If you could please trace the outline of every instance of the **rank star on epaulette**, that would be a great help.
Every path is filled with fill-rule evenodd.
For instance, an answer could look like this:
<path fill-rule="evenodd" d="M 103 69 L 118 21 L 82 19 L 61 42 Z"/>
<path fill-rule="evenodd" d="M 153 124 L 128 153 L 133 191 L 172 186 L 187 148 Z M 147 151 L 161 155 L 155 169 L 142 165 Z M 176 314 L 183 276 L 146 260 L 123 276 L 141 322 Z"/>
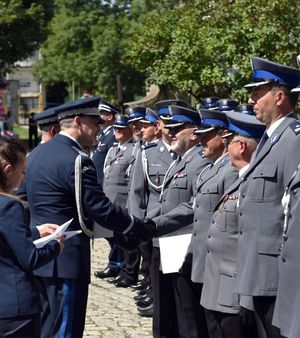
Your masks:
<path fill-rule="evenodd" d="M 294 121 L 294 122 L 290 124 L 290 126 L 294 133 L 297 135 L 300 133 L 300 121 Z"/>

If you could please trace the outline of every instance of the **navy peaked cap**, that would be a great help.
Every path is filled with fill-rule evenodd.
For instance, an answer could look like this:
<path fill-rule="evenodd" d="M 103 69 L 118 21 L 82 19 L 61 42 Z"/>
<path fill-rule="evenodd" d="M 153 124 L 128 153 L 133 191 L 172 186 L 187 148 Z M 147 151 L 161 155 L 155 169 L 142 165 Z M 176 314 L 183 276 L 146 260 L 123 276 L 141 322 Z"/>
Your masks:
<path fill-rule="evenodd" d="M 237 106 L 236 111 L 243 114 L 254 115 L 253 105 L 247 104 L 241 104 Z"/>
<path fill-rule="evenodd" d="M 126 115 L 118 114 L 116 115 L 115 116 L 115 121 L 113 125 L 114 128 L 127 128 L 128 126 L 128 117 Z"/>
<path fill-rule="evenodd" d="M 33 118 L 38 124 L 40 126 L 44 126 L 55 125 L 59 123 L 58 120 L 57 107 L 52 107 L 48 109 L 47 109 L 40 113 L 36 114 Z"/>
<path fill-rule="evenodd" d="M 225 112 L 219 111 L 220 110 L 205 109 L 199 108 L 198 112 L 201 118 L 201 127 L 193 133 L 198 134 L 202 134 L 213 130 L 217 128 L 227 129 L 228 127 L 228 121 Z"/>
<path fill-rule="evenodd" d="M 239 104 L 239 102 L 235 100 L 231 99 L 224 98 L 217 101 L 218 110 L 223 111 L 232 111 L 236 110 L 236 109 Z"/>
<path fill-rule="evenodd" d="M 266 128 L 264 124 L 257 120 L 255 116 L 246 114 L 242 114 L 235 112 L 226 112 L 226 114 L 228 121 L 229 125 L 228 126 L 228 130 L 236 134 L 247 137 L 259 139 L 261 138 Z M 230 134 L 225 135 L 225 137 L 230 135 L 233 133 L 228 133 Z"/>
<path fill-rule="evenodd" d="M 204 98 L 201 102 L 201 107 L 205 109 L 216 109 L 218 108 L 217 101 L 220 99 L 217 97 L 206 97 L 208 98 Z"/>
<path fill-rule="evenodd" d="M 145 123 L 152 124 L 156 124 L 156 123 L 158 119 L 158 115 L 155 111 L 148 107 L 146 109 L 146 113 L 144 118 L 140 120 L 140 122 Z"/>
<path fill-rule="evenodd" d="M 144 118 L 146 112 L 146 108 L 139 106 L 133 106 L 128 108 L 127 107 L 126 111 L 125 111 L 128 117 L 128 123 L 140 120 Z"/>
<path fill-rule="evenodd" d="M 268 60 L 263 58 L 257 57 L 253 57 L 251 60 L 252 69 L 253 73 L 253 81 L 243 87 L 249 88 L 266 84 L 271 82 L 275 82 L 279 84 L 288 86 L 295 87 L 300 85 L 300 70 L 296 68 L 287 66 L 277 63 Z"/>
<path fill-rule="evenodd" d="M 100 97 L 91 97 L 89 98 L 84 98 L 72 101 L 62 105 L 55 108 L 57 111 L 58 115 L 58 119 L 59 121 L 67 118 L 71 118 L 75 116 L 93 116 L 98 117 L 100 122 L 104 121 L 100 118 L 98 108 L 100 100 Z"/>
<path fill-rule="evenodd" d="M 166 125 L 165 128 L 175 128 L 182 125 L 187 124 L 199 125 L 201 124 L 201 120 L 197 111 L 193 109 L 185 107 L 173 105 L 169 105 L 169 109 L 171 117 L 170 124 Z"/>
<path fill-rule="evenodd" d="M 189 106 L 187 102 L 183 100 L 175 99 L 167 99 L 169 100 L 164 100 L 158 101 L 155 105 L 155 110 L 159 116 L 161 120 L 171 120 L 171 116 L 168 107 L 172 105 L 176 106 L 187 107 Z"/>
<path fill-rule="evenodd" d="M 112 114 L 113 115 L 119 114 L 120 113 L 118 109 L 105 101 L 101 99 L 99 105 L 98 110 L 99 108 L 99 112 L 102 111 L 104 111 Z"/>

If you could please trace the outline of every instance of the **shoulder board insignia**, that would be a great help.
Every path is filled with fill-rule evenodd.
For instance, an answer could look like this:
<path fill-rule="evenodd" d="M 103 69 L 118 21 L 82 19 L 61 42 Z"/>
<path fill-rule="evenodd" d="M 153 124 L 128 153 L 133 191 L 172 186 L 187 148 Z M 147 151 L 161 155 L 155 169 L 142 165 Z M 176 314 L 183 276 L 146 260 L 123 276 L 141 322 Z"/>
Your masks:
<path fill-rule="evenodd" d="M 224 165 L 228 162 L 228 158 L 229 157 L 225 156 L 221 159 L 220 164 L 220 165 Z"/>
<path fill-rule="evenodd" d="M 79 149 L 74 146 L 72 146 L 73 150 L 75 150 L 78 154 L 82 156 L 89 157 L 87 153 Z"/>
<path fill-rule="evenodd" d="M 143 147 L 141 148 L 146 149 L 157 146 L 157 143 L 146 143 L 141 146 Z"/>
<path fill-rule="evenodd" d="M 300 120 L 299 122 L 298 120 L 293 122 L 289 125 L 290 127 L 293 131 L 295 134 L 296 135 L 298 135 L 300 132 Z"/>
<path fill-rule="evenodd" d="M 279 135 L 278 134 L 274 134 L 273 136 L 272 134 L 271 140 L 271 144 L 275 143 L 278 139 Z"/>

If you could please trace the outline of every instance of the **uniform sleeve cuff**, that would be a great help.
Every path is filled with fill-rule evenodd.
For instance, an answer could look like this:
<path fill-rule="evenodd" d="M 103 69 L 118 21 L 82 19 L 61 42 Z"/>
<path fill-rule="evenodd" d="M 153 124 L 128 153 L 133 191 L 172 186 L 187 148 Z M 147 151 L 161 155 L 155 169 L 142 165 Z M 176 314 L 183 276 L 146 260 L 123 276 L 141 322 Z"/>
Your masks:
<path fill-rule="evenodd" d="M 134 224 L 134 220 L 133 216 L 129 214 L 129 215 L 131 219 L 131 221 L 129 225 L 123 232 L 123 234 L 126 234 L 130 231 Z"/>

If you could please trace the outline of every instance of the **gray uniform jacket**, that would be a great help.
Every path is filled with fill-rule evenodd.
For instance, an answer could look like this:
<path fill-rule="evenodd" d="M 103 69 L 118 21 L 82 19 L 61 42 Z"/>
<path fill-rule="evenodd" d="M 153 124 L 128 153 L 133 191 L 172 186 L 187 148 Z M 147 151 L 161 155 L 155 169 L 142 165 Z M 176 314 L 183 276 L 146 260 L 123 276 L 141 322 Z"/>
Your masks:
<path fill-rule="evenodd" d="M 141 140 L 139 140 L 134 143 L 134 147 L 132 152 L 131 159 L 130 163 L 128 167 L 128 174 L 129 178 L 128 185 L 128 193 L 129 199 L 128 197 L 126 206 L 129 212 L 131 213 L 131 197 L 130 199 L 131 194 L 131 190 L 133 179 L 134 165 L 135 167 L 137 154 L 143 143 L 143 141 Z"/>
<path fill-rule="evenodd" d="M 193 202 L 194 191 L 197 178 L 201 172 L 210 162 L 202 156 L 202 148 L 197 146 L 192 149 L 179 163 L 177 159 L 170 167 L 165 178 L 160 198 L 161 202 L 161 216 L 154 219 L 157 225 L 159 237 L 166 234 L 175 235 L 190 233 L 192 232 L 193 211 L 191 206 Z"/>
<path fill-rule="evenodd" d="M 159 199 L 160 194 L 164 177 L 173 159 L 169 151 L 161 139 L 159 141 L 143 145 L 139 151 L 138 151 L 133 172 L 133 177 L 130 192 L 130 199 L 131 213 L 135 216 L 143 219 L 150 212 L 152 218 L 159 215 L 161 206 Z"/>
<path fill-rule="evenodd" d="M 238 177 L 238 173 L 229 161 L 228 155 L 226 154 L 207 170 L 202 173 L 197 180 L 196 189 L 196 194 L 194 202 L 194 220 L 192 237 L 189 249 L 193 256 L 191 278 L 193 282 L 203 283 L 204 278 L 205 256 L 206 258 L 207 249 L 206 245 L 208 230 L 212 218 L 213 212 L 220 199 L 224 193 L 234 182 Z"/>
<path fill-rule="evenodd" d="M 128 196 L 128 183 L 129 179 L 128 174 L 128 168 L 131 162 L 132 153 L 134 146 L 133 140 L 131 140 L 123 146 L 122 149 L 119 148 L 117 143 L 112 146 L 108 152 L 105 160 L 103 172 L 104 172 L 103 190 L 106 195 L 112 202 L 117 204 L 124 208 L 125 208 Z"/>
<path fill-rule="evenodd" d="M 257 296 L 276 296 L 278 281 L 278 258 L 282 241 L 282 231 L 284 218 L 281 201 L 285 188 L 290 180 L 293 173 L 297 167 L 300 156 L 300 123 L 289 115 L 275 130 L 257 156 L 252 157 L 249 170 L 244 175 L 244 180 L 240 189 L 240 205 L 239 219 L 240 235 L 238 243 L 237 288 L 239 294 Z"/>
<path fill-rule="evenodd" d="M 238 229 L 238 208 L 239 188 L 241 180 L 237 179 L 229 189 L 225 193 L 219 201 L 215 209 L 209 228 L 207 238 L 207 251 L 205 263 L 204 282 L 201 300 L 201 305 L 207 309 L 227 313 L 238 313 L 240 309 L 239 305 L 240 303 L 238 294 L 235 292 L 237 253 Z M 252 310 L 253 306 L 252 297 L 248 297 L 244 296 L 242 301 L 242 306 Z"/>
<path fill-rule="evenodd" d="M 283 244 L 281 255 L 281 259 L 279 261 L 279 281 L 276 301 L 273 320 L 273 324 L 278 327 L 279 327 L 282 335 L 291 338 L 300 338 L 300 318 L 299 314 L 300 304 L 300 265 L 299 261 L 300 253 L 300 229 L 299 225 L 300 215 L 300 170 L 298 166 L 298 169 L 290 183 L 288 191 L 290 198 L 289 209 L 287 213 L 288 226 Z"/>

